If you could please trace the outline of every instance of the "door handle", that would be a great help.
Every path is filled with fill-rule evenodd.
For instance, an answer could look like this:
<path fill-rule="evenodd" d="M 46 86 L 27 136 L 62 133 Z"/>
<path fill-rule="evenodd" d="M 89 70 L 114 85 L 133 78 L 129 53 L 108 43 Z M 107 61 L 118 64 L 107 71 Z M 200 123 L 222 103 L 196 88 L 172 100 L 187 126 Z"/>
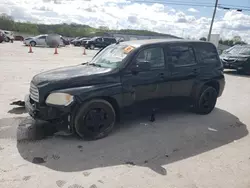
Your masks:
<path fill-rule="evenodd" d="M 193 68 L 193 73 L 196 74 L 198 74 L 198 70 L 195 68 L 194 70 Z"/>
<path fill-rule="evenodd" d="M 164 73 L 159 73 L 160 78 L 164 78 Z"/>

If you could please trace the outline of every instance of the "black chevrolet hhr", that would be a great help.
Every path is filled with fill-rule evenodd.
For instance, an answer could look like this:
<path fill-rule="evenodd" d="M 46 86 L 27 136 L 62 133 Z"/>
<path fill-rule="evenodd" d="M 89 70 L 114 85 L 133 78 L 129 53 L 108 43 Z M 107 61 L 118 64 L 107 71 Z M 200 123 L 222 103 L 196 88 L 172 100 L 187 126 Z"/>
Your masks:
<path fill-rule="evenodd" d="M 74 66 L 60 68 L 41 73 L 33 77 L 30 86 L 30 94 L 26 96 L 25 103 L 26 109 L 33 118 L 53 122 L 63 122 L 68 126 L 70 130 L 76 132 L 81 138 L 98 139 L 107 136 L 112 130 L 116 122 L 121 115 L 121 110 L 127 107 L 133 107 L 135 104 L 156 99 L 165 100 L 171 97 L 181 97 L 188 98 L 193 105 L 194 111 L 199 114 L 208 114 L 213 110 L 216 104 L 217 98 L 221 96 L 224 89 L 225 82 L 223 72 L 223 67 L 215 46 L 208 42 L 179 40 L 159 40 L 153 39 L 151 40 L 140 40 L 124 42 L 113 44 L 103 49 L 89 62 Z"/>

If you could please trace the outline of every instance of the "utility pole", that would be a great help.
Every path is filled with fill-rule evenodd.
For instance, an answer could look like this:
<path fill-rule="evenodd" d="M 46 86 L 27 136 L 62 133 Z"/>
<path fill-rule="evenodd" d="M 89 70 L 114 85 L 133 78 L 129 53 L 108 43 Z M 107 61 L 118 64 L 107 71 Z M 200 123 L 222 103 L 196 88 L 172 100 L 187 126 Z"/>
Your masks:
<path fill-rule="evenodd" d="M 210 41 L 212 29 L 214 20 L 215 17 L 218 4 L 218 0 L 216 0 L 213 14 L 210 27 L 208 37 L 208 41 Z"/>

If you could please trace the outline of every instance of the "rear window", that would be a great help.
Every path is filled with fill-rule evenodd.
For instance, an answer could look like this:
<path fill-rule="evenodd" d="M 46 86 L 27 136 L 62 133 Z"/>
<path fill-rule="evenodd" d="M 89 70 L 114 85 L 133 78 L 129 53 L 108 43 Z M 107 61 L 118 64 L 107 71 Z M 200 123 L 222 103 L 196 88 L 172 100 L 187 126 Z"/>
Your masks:
<path fill-rule="evenodd" d="M 211 44 L 207 43 L 202 43 L 198 44 L 199 43 L 195 44 L 195 50 L 199 59 L 199 60 L 201 63 L 210 64 L 220 64 L 220 60 L 218 54 L 218 53 L 215 46 Z"/>

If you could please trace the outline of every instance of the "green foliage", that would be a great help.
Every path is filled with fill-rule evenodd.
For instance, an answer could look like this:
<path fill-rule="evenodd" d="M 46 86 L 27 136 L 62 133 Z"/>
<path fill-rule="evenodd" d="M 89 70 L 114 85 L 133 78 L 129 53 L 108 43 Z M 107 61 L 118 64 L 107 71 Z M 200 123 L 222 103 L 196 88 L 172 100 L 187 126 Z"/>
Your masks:
<path fill-rule="evenodd" d="M 221 44 L 229 46 L 235 46 L 233 45 L 239 44 L 243 45 L 248 44 L 246 42 L 239 40 L 235 40 L 234 41 L 235 37 L 232 39 L 228 39 L 224 40 L 220 39 L 219 42 Z"/>
<path fill-rule="evenodd" d="M 30 34 L 34 35 L 52 33 L 56 33 L 65 36 L 70 37 L 74 37 L 78 36 L 82 37 L 86 36 L 87 37 L 97 36 L 95 35 L 102 36 L 107 35 L 107 32 L 118 33 L 128 34 L 133 35 L 143 35 L 156 36 L 156 35 L 160 36 L 165 35 L 155 32 L 153 32 L 145 30 L 132 30 L 128 29 L 118 30 L 109 30 L 109 28 L 105 26 L 101 26 L 98 28 L 94 28 L 87 25 L 82 25 L 73 23 L 69 24 L 64 24 L 66 23 L 60 24 L 47 25 L 45 24 L 38 24 L 26 22 L 16 22 L 9 16 L 5 14 L 1 14 L 0 17 L 0 29 L 6 30 L 15 31 L 22 33 Z"/>
<path fill-rule="evenodd" d="M 207 41 L 206 37 L 202 37 L 198 40 L 204 41 Z"/>

